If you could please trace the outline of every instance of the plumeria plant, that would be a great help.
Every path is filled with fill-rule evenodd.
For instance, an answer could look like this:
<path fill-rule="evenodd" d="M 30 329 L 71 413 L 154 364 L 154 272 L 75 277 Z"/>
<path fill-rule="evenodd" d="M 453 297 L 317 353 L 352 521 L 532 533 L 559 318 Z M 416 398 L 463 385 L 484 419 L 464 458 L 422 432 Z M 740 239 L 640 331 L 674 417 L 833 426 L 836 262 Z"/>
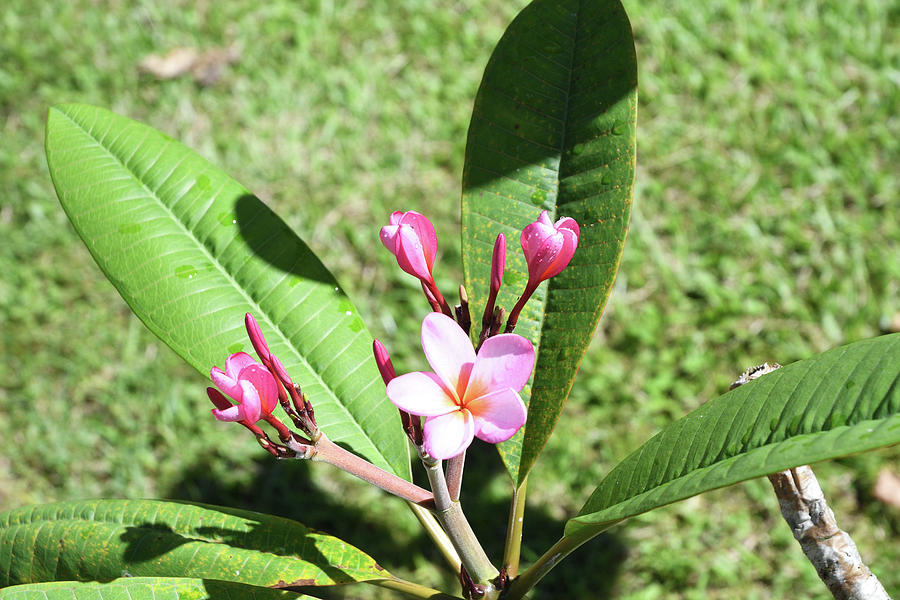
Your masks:
<path fill-rule="evenodd" d="M 619 0 L 535 0 L 512 22 L 491 56 L 475 100 L 462 177 L 462 251 L 465 282 L 448 294 L 438 288 L 438 235 L 428 217 L 413 210 L 388 214 L 379 238 L 402 270 L 420 282 L 422 370 L 397 374 L 384 344 L 372 338 L 357 311 L 329 271 L 281 219 L 241 185 L 182 144 L 146 126 L 103 109 L 71 104 L 50 108 L 45 146 L 51 175 L 63 207 L 98 264 L 144 324 L 214 383 L 206 390 L 215 420 L 243 425 L 272 458 L 326 463 L 374 485 L 409 505 L 461 584 L 445 591 L 395 577 L 355 545 L 282 518 L 230 508 L 153 500 L 92 500 L 28 507 L 0 514 L 0 597 L 7 598 L 316 597 L 335 585 L 377 586 L 391 593 L 421 598 L 523 598 L 557 563 L 592 538 L 631 517 L 710 490 L 768 474 L 793 532 L 835 597 L 887 598 L 834 518 L 807 464 L 900 442 L 900 335 L 889 335 L 836 348 L 787 366 L 764 365 L 746 371 L 730 390 L 666 427 L 607 473 L 579 512 L 559 528 L 559 541 L 529 565 L 520 567 L 524 509 L 529 476 L 558 420 L 615 279 L 629 223 L 635 167 L 637 61 L 630 25 Z M 460 500 L 467 449 L 476 439 L 496 446 L 510 483 L 503 556 L 490 556 L 469 525 Z M 426 475 L 415 483 L 413 467 Z"/>

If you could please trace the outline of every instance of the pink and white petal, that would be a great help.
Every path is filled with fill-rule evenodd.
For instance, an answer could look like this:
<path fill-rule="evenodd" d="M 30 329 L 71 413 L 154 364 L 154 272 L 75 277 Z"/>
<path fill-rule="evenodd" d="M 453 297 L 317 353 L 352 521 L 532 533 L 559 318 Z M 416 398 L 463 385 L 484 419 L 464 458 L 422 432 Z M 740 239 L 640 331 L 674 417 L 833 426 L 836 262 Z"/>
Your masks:
<path fill-rule="evenodd" d="M 399 227 L 398 225 L 392 225 L 381 227 L 380 234 L 380 239 L 383 244 L 392 254 L 396 254 L 396 239 Z"/>
<path fill-rule="evenodd" d="M 491 443 L 499 443 L 512 437 L 526 422 L 527 410 L 524 403 L 519 395 L 515 390 L 508 388 L 488 394 L 468 403 L 467 408 L 473 415 L 476 429 L 475 434 L 479 439 Z"/>
<path fill-rule="evenodd" d="M 400 409 L 411 414 L 422 416 L 435 416 L 442 415 L 458 410 L 459 406 L 454 400 L 438 376 L 429 372 L 413 372 L 393 378 L 387 385 L 386 392 L 391 402 Z"/>
<path fill-rule="evenodd" d="M 266 369 L 258 364 L 253 364 L 243 369 L 239 375 L 239 381 L 249 381 L 257 392 L 261 405 L 261 409 L 264 414 L 270 414 L 277 404 L 278 400 L 278 390 L 276 381 L 272 374 Z"/>
<path fill-rule="evenodd" d="M 241 398 L 241 389 L 237 382 L 237 378 L 230 377 L 217 367 L 212 367 L 210 375 L 213 383 L 223 392 L 237 402 L 239 402 Z"/>
<path fill-rule="evenodd" d="M 398 228 L 398 234 L 396 240 L 396 256 L 401 269 L 410 274 L 422 280 L 429 281 L 433 280 L 430 268 L 426 259 L 423 246 L 419 238 L 411 226 L 402 224 Z"/>
<path fill-rule="evenodd" d="M 221 421 L 232 422 L 240 421 L 244 419 L 244 415 L 240 405 L 234 405 L 224 410 L 212 409 L 211 412 L 216 419 Z"/>
<path fill-rule="evenodd" d="M 549 226 L 554 227 L 554 225 L 550 218 L 547 210 L 543 210 L 540 215 L 537 222 L 541 223 L 541 224 Z"/>
<path fill-rule="evenodd" d="M 442 313 L 432 312 L 425 317 L 422 324 L 421 341 L 427 360 L 434 371 L 441 379 L 447 388 L 454 392 L 459 400 L 464 394 L 475 359 L 475 351 L 469 338 L 455 321 Z"/>
<path fill-rule="evenodd" d="M 245 419 L 251 423 L 255 423 L 261 418 L 261 406 L 259 394 L 251 382 L 246 380 L 240 380 L 239 384 L 242 390 L 242 399 L 240 405 L 243 411 Z"/>
<path fill-rule="evenodd" d="M 572 231 L 576 237 L 576 242 L 577 244 L 577 239 L 580 235 L 580 228 L 577 222 L 574 218 L 568 217 L 562 217 L 553 225 L 557 230 L 561 232 L 565 229 Z"/>
<path fill-rule="evenodd" d="M 467 406 L 474 399 L 501 389 L 510 388 L 518 392 L 524 387 L 531 375 L 535 359 L 534 347 L 529 340 L 516 334 L 502 334 L 486 339 L 477 355 L 462 404 Z"/>
<path fill-rule="evenodd" d="M 555 234 L 556 230 L 550 225 L 544 224 L 538 221 L 530 224 L 523 229 L 520 239 L 520 241 L 526 260 L 530 264 L 532 257 L 536 254 L 540 247 L 547 238 Z"/>
<path fill-rule="evenodd" d="M 399 225 L 405 213 L 402 211 L 393 211 L 389 217 L 389 224 L 393 226 Z"/>
<path fill-rule="evenodd" d="M 473 441 L 475 430 L 475 423 L 471 413 L 467 410 L 463 409 L 439 416 L 429 417 L 426 421 L 423 428 L 424 440 L 424 446 L 429 455 L 440 460 L 449 459 L 462 453 Z"/>
<path fill-rule="evenodd" d="M 430 272 L 433 268 L 436 252 L 437 244 L 435 228 L 428 218 L 417 212 L 413 211 L 407 211 L 399 222 L 404 225 L 410 225 L 413 229 L 422 246 L 427 265 Z"/>
<path fill-rule="evenodd" d="M 243 352 L 239 352 L 229 356 L 226 362 L 226 366 L 225 373 L 233 379 L 238 379 L 241 371 L 250 365 L 259 364 L 247 353 Z"/>

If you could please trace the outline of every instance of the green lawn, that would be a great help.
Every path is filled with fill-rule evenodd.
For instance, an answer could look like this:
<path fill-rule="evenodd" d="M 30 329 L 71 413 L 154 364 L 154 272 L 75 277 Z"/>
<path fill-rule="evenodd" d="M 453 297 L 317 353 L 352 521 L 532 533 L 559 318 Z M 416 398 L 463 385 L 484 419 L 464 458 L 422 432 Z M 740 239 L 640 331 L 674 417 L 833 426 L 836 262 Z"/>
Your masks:
<path fill-rule="evenodd" d="M 378 240 L 378 229 L 392 209 L 419 209 L 436 223 L 440 247 L 438 284 L 450 290 L 461 280 L 458 207 L 465 137 L 474 94 L 491 49 L 523 2 L 486 1 L 471 9 L 458 2 L 375 1 L 371 2 L 38 2 L 9 0 L 0 11 L 0 450 L 0 510 L 54 500 L 104 496 L 181 498 L 275 512 L 346 539 L 401 576 L 452 589 L 454 580 L 402 504 L 323 466 L 274 462 L 242 431 L 213 421 L 203 389 L 207 382 L 146 331 L 95 266 L 55 199 L 43 154 L 43 122 L 49 105 L 67 101 L 93 103 L 152 125 L 188 144 L 258 193 L 309 243 L 354 297 L 372 332 L 391 348 L 399 372 L 423 367 L 417 329 L 428 308 Z M 628 1 L 639 61 L 638 168 L 632 225 L 616 287 L 558 429 L 530 481 L 523 556 L 530 561 L 548 547 L 609 467 L 667 423 L 718 394 L 746 367 L 767 360 L 788 363 L 836 345 L 884 333 L 900 318 L 900 170 L 900 11 L 891 0 L 677 3 Z M 768 481 L 759 480 L 704 495 L 632 520 L 587 545 L 548 577 L 531 599 L 596 597 L 598 590 L 618 598 L 828 598 L 779 515 Z M 900 450 L 895 448 L 815 467 L 839 520 L 890 593 L 900 594 L 900 512 L 874 500 L 871 486 L 880 468 L 900 469 Z M 463 501 L 492 555 L 501 553 L 508 489 L 494 450 L 482 445 L 469 454 Z M 240 56 L 213 86 L 186 77 L 160 81 L 138 70 L 142 57 L 177 47 L 237 47 Z"/>

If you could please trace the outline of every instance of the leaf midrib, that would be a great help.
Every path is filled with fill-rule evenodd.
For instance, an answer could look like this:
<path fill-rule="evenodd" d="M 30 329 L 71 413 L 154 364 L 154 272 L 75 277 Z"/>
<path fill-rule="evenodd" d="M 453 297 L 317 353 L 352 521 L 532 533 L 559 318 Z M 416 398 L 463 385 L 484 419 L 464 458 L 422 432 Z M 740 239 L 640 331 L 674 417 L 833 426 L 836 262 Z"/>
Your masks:
<path fill-rule="evenodd" d="M 581 527 L 602 527 L 596 533 L 600 533 L 618 522 L 685 499 L 698 494 L 730 486 L 740 482 L 755 478 L 762 475 L 752 475 L 735 482 L 726 482 L 711 488 L 677 497 L 663 504 L 655 505 L 644 510 L 618 518 L 597 522 L 579 520 L 600 513 L 611 511 L 626 504 L 639 502 L 649 494 L 658 493 L 664 488 L 670 487 L 686 480 L 748 457 L 752 454 L 762 454 L 765 450 L 770 453 L 780 445 L 790 442 L 803 442 L 803 440 L 815 438 L 825 434 L 841 435 L 851 430 L 861 428 L 871 424 L 873 428 L 883 426 L 887 420 L 894 418 L 900 419 L 900 414 L 879 419 L 870 419 L 847 425 L 821 431 L 797 435 L 775 442 L 756 447 L 718 462 L 694 469 L 677 477 L 653 486 L 634 495 L 598 509 L 584 515 L 576 515 L 570 519 L 568 523 L 574 523 Z M 842 452 L 837 452 L 834 456 L 818 459 L 814 462 L 846 455 Z"/>
<path fill-rule="evenodd" d="M 384 463 L 396 474 L 394 467 L 391 463 L 381 452 L 377 445 L 350 412 L 339 399 L 330 386 L 326 384 L 319 374 L 297 350 L 281 327 L 275 323 L 261 306 L 234 278 L 211 252 L 203 242 L 197 238 L 162 200 L 157 193 L 144 183 L 132 169 L 88 130 L 59 108 L 53 107 L 56 112 L 62 115 L 81 131 L 121 166 L 171 217 L 188 237 L 194 242 L 199 249 L 246 300 L 248 304 L 256 308 L 266 321 L 278 334 L 283 342 L 295 355 L 300 363 L 304 365 L 314 376 L 320 385 L 330 394 L 341 411 L 354 423 L 363 437 L 375 450 Z M 163 151 L 174 143 L 179 144 L 171 139 L 164 139 Z M 361 334 L 357 333 L 356 338 Z"/>

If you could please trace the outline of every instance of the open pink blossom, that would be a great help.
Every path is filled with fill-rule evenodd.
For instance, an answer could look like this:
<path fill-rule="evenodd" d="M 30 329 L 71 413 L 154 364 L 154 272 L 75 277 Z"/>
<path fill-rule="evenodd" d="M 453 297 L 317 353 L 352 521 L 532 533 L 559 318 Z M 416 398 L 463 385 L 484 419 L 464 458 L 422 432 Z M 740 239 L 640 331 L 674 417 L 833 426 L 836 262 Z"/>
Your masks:
<path fill-rule="evenodd" d="M 245 421 L 249 423 L 255 423 L 265 415 L 269 415 L 278 403 L 278 390 L 275 378 L 264 366 L 258 363 L 248 353 L 240 352 L 227 357 L 225 372 L 214 366 L 211 371 L 211 377 L 216 386 L 238 404 L 223 408 L 222 395 L 212 388 L 207 389 L 210 398 L 217 407 L 211 411 L 215 418 L 222 421 Z"/>
<path fill-rule="evenodd" d="M 521 244 L 527 262 L 529 274 L 528 287 L 536 286 L 541 282 L 558 274 L 568 265 L 578 244 L 580 232 L 577 222 L 569 217 L 564 217 L 553 223 L 550 219 L 547 211 L 542 211 L 538 220 L 525 227 L 521 235 Z"/>
<path fill-rule="evenodd" d="M 389 225 L 382 227 L 380 234 L 380 238 L 385 247 L 395 255 L 402 270 L 418 278 L 430 286 L 435 285 L 432 272 L 436 254 L 437 241 L 434 227 L 428 219 L 419 213 L 412 211 L 405 212 L 395 211 L 390 216 Z"/>
<path fill-rule="evenodd" d="M 519 394 L 530 376 L 534 363 L 534 348 L 528 340 L 516 334 L 503 334 L 486 339 L 477 355 L 468 337 L 455 321 L 440 313 L 431 313 L 423 320 L 421 336 L 423 348 L 427 359 L 434 372 L 413 372 L 393 378 L 387 385 L 387 395 L 398 408 L 414 415 L 425 416 L 424 447 L 433 458 L 446 459 L 462 453 L 476 437 L 490 443 L 499 443 L 512 437 L 526 422 L 526 408 Z"/>

